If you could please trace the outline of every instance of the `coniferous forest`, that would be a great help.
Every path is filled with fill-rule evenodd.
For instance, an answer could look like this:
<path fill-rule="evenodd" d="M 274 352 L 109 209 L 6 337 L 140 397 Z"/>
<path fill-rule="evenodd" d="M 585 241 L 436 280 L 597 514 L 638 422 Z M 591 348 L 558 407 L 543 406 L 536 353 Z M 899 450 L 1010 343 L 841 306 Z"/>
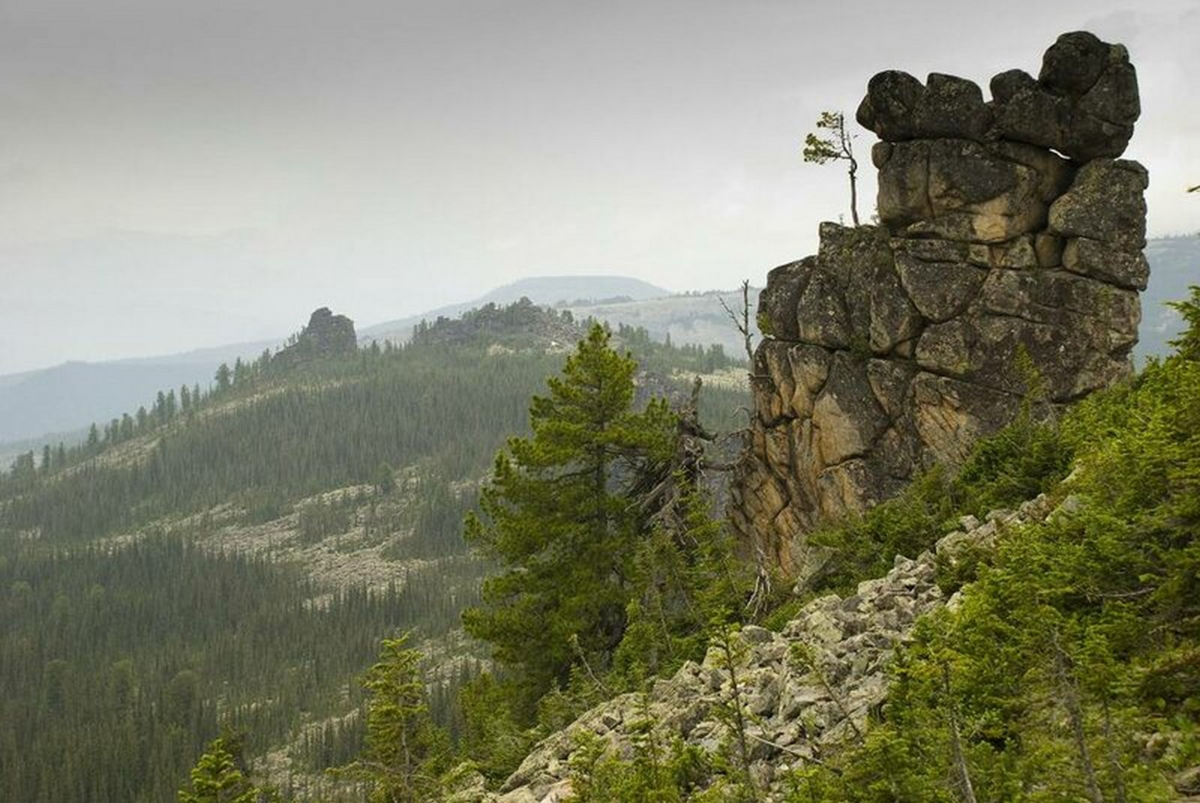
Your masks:
<path fill-rule="evenodd" d="M 529 400 L 561 366 L 563 354 L 537 337 L 541 323 L 577 336 L 575 323 L 524 304 L 422 327 L 408 347 L 374 345 L 330 359 L 282 360 L 271 354 L 219 370 L 210 387 L 165 390 L 147 407 L 94 429 L 86 442 L 25 455 L 0 480 L 0 715 L 0 800 L 171 800 L 206 744 L 222 732 L 238 735 L 238 752 L 259 762 L 271 750 L 287 753 L 286 768 L 271 776 L 287 793 L 322 781 L 323 770 L 352 760 L 363 744 L 365 695 L 358 681 L 377 653 L 381 639 L 406 632 L 441 661 L 433 691 L 433 717 L 457 740 L 463 725 L 456 689 L 478 673 L 480 650 L 459 646 L 460 611 L 479 602 L 479 582 L 491 563 L 469 554 L 461 523 L 476 503 L 478 483 L 507 437 L 527 431 Z M 658 371 L 642 378 L 659 391 L 687 387 L 673 376 L 735 367 L 719 350 L 665 347 L 633 328 L 617 335 Z M 309 562 L 366 551 L 389 570 L 378 576 L 329 578 L 312 572 Z M 709 411 L 732 422 L 744 395 L 714 388 L 705 391 Z M 272 529 L 268 545 L 250 550 L 236 543 L 239 534 Z"/>
<path fill-rule="evenodd" d="M 728 537 L 707 477 L 722 470 L 720 428 L 734 426 L 740 392 L 686 387 L 684 376 L 737 367 L 718 352 L 656 344 L 639 330 L 580 327 L 526 304 L 420 327 L 413 344 L 300 362 L 268 356 L 225 372 L 172 413 L 169 394 L 125 437 L 119 423 L 81 446 L 27 456 L 4 477 L 0 615 L 0 795 L 12 800 L 309 800 L 434 801 L 504 783 L 530 750 L 600 702 L 625 694 L 643 700 L 629 754 L 607 752 L 600 741 L 577 740 L 569 769 L 575 801 L 762 801 L 754 767 L 754 714 L 737 682 L 745 657 L 741 628 L 783 628 L 806 602 L 825 593 L 852 594 L 904 556 L 928 550 L 957 524 L 1041 495 L 1067 511 L 936 569 L 939 588 L 965 601 L 923 619 L 888 668 L 889 699 L 842 749 L 788 770 L 781 786 L 785 801 L 956 801 L 968 788 L 974 800 L 1171 800 L 1171 783 L 1200 757 L 1196 681 L 1196 481 L 1200 295 L 1177 306 L 1190 325 L 1172 355 L 1067 410 L 1049 414 L 1032 374 L 1022 411 L 1010 426 L 981 441 L 955 473 L 934 466 L 893 500 L 812 534 L 830 558 L 804 597 L 764 582 Z M 700 661 L 729 677 L 716 752 L 658 741 L 646 694 L 682 666 Z M 546 344 L 549 323 L 581 335 L 574 351 Z M 327 573 L 325 562 L 372 555 L 347 574 Z"/>

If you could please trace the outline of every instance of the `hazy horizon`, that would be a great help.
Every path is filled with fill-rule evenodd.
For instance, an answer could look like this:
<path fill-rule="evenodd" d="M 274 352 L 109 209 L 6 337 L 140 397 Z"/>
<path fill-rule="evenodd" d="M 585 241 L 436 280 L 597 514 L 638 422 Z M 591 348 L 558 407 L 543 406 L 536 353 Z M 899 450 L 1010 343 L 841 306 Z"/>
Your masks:
<path fill-rule="evenodd" d="M 613 274 L 635 277 L 676 292 L 763 282 L 767 269 L 815 250 L 817 222 L 848 214 L 844 172 L 802 163 L 799 144 L 822 108 L 839 108 L 852 115 L 870 76 L 883 68 L 956 73 L 981 83 L 1010 66 L 1036 72 L 1043 50 L 1063 31 L 1084 28 L 1128 46 L 1141 82 L 1143 114 L 1127 156 L 1149 166 L 1150 235 L 1186 234 L 1200 228 L 1200 199 L 1183 191 L 1200 180 L 1200 108 L 1183 102 L 1200 82 L 1200 11 L 1193 2 L 1017 2 L 980 8 L 940 0 L 915 7 L 872 2 L 812 8 L 800 2 L 490 3 L 270 0 L 251 5 L 235 2 L 8 0 L 0 14 L 0 101 L 8 111 L 0 170 L 0 375 L 79 360 L 148 356 L 280 336 L 296 329 L 316 306 L 329 306 L 366 326 L 464 300 L 528 276 Z M 860 131 L 861 209 L 868 217 L 875 196 L 869 132 Z"/>

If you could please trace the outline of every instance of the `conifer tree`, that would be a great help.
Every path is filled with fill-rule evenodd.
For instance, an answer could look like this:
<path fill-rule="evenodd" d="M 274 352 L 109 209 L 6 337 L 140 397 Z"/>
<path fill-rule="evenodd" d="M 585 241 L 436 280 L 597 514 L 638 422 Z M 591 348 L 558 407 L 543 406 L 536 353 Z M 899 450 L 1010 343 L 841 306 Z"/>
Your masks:
<path fill-rule="evenodd" d="M 215 739 L 190 772 L 190 784 L 178 793 L 178 803 L 266 803 L 270 801 L 279 801 L 279 797 L 271 791 L 256 786 L 247 779 L 237 760 L 238 747 L 224 737 Z"/>
<path fill-rule="evenodd" d="M 370 803 L 417 803 L 439 799 L 439 777 L 448 754 L 447 735 L 434 725 L 430 716 L 426 686 L 420 670 L 421 652 L 407 648 L 407 634 L 397 638 L 383 640 L 380 660 L 368 671 L 364 685 L 371 695 L 367 718 L 366 749 L 359 760 L 337 772 L 364 779 L 372 784 Z"/>
<path fill-rule="evenodd" d="M 632 558 L 646 527 L 645 516 L 620 492 L 651 464 L 669 459 L 673 442 L 673 417 L 663 400 L 652 400 L 641 413 L 633 410 L 635 361 L 610 347 L 610 333 L 596 323 L 568 360 L 560 376 L 548 380 L 549 395 L 534 398 L 530 407 L 531 438 L 510 438 L 507 449 L 497 456 L 491 481 L 481 495 L 482 517 L 468 517 L 466 537 L 504 565 L 504 572 L 484 583 L 484 605 L 467 611 L 463 618 L 469 633 L 493 644 L 497 660 L 516 671 L 531 702 L 568 678 L 572 665 L 581 660 L 606 661 L 622 638 L 633 575 Z"/>

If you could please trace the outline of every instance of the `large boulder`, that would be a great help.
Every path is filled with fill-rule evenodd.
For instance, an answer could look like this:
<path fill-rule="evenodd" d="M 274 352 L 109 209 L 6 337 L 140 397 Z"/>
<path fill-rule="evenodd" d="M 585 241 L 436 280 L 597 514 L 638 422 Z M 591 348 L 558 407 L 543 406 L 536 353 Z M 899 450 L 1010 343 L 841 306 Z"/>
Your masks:
<path fill-rule="evenodd" d="M 962 138 L 980 141 L 1009 140 L 1054 150 L 1079 162 L 1100 157 L 1117 157 L 1124 153 L 1141 110 L 1136 72 L 1123 46 L 1107 44 L 1088 32 L 1065 33 L 1046 51 L 1038 78 L 1018 68 L 995 75 L 990 82 L 991 102 L 986 103 L 978 86 L 967 79 L 935 73 L 929 75 L 925 85 L 908 73 L 891 70 L 873 76 L 856 115 L 858 122 L 889 143 L 918 139 Z"/>

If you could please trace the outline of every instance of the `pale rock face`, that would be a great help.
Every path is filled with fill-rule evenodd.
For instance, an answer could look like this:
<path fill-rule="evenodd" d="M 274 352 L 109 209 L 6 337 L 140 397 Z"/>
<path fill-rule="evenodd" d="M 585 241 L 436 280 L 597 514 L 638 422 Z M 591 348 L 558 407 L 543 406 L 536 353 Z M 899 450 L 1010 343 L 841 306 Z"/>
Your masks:
<path fill-rule="evenodd" d="M 824 522 L 861 511 L 899 491 L 914 475 L 938 462 L 953 468 L 967 457 L 974 442 L 1008 424 L 1020 409 L 1028 378 L 1018 367 L 1018 354 L 1026 354 L 1043 381 L 1050 405 L 1065 404 L 1127 376 L 1140 318 L 1138 291 L 1146 288 L 1144 167 L 1120 158 L 1140 111 L 1136 75 L 1125 50 L 1086 33 L 1065 34 L 1046 52 L 1038 78 L 1017 69 L 992 79 L 990 101 L 968 80 L 934 73 L 926 82 L 893 70 L 872 77 L 857 120 L 881 137 L 871 156 L 878 169 L 878 225 L 853 228 L 821 224 L 819 253 L 771 271 L 758 310 L 766 335 L 756 355 L 754 395 L 756 410 L 744 469 L 734 484 L 730 518 L 750 553 L 761 552 L 792 577 L 810 576 L 820 555 L 805 544 L 805 533 Z"/>

